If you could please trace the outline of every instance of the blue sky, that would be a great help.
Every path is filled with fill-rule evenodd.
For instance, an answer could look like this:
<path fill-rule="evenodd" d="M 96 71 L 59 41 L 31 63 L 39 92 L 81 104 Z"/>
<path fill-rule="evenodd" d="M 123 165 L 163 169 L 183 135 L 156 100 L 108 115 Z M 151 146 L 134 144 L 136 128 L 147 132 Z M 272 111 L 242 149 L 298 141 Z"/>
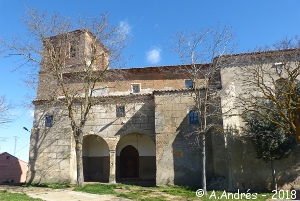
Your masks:
<path fill-rule="evenodd" d="M 178 59 L 165 48 L 171 35 L 179 31 L 196 31 L 213 26 L 222 25 L 231 26 L 236 36 L 235 41 L 238 45 L 234 52 L 238 53 L 250 51 L 259 46 L 271 45 L 281 39 L 300 34 L 300 0 L 226 0 L 185 0 L 153 0 L 149 1 L 135 0 L 54 0 L 0 0 L 0 35 L 7 37 L 14 35 L 25 35 L 26 31 L 21 19 L 25 12 L 26 5 L 46 12 L 50 15 L 54 12 L 58 12 L 62 15 L 72 18 L 84 15 L 95 16 L 104 12 L 108 13 L 110 22 L 115 25 L 123 24 L 133 41 L 125 50 L 124 57 L 131 57 L 126 67 L 141 67 L 179 64 Z M 25 97 L 27 93 L 31 93 L 22 81 L 24 77 L 20 72 L 11 72 L 14 66 L 14 60 L 0 57 L 1 84 L 0 95 L 6 95 L 7 99 L 17 105 L 10 113 L 16 118 L 14 122 L 0 129 L 0 137 L 7 137 L 6 142 L 0 142 L 0 152 L 14 153 L 15 137 L 17 137 L 16 156 L 28 162 L 29 142 L 30 133 L 22 129 L 25 125 L 29 130 L 32 126 L 32 110 L 22 107 L 22 103 L 31 101 Z"/>

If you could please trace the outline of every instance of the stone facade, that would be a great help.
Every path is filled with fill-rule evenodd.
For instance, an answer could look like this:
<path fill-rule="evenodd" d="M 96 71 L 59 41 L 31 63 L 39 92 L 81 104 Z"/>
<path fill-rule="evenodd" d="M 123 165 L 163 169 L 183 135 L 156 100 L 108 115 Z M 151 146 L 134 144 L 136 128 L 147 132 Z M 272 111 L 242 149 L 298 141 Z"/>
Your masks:
<path fill-rule="evenodd" d="M 201 185 L 201 146 L 199 146 L 199 137 L 195 133 L 195 125 L 191 124 L 190 113 L 193 109 L 195 104 L 191 90 L 185 85 L 190 77 L 183 72 L 189 66 L 164 66 L 114 70 L 108 70 L 112 74 L 119 73 L 124 75 L 120 81 L 110 80 L 103 82 L 96 83 L 95 98 L 99 101 L 92 108 L 84 129 L 83 151 L 84 181 L 113 182 L 154 182 L 158 185 L 184 185 L 197 186 Z M 62 105 L 58 103 L 48 104 L 44 100 L 50 97 L 48 88 L 59 90 L 52 79 L 41 68 L 37 98 L 34 102 L 35 106 L 34 126 L 31 132 L 30 165 L 27 177 L 27 182 L 65 182 L 76 183 L 76 162 L 74 140 L 71 133 L 70 122 Z M 250 143 L 245 144 L 233 137 L 214 131 L 209 134 L 206 139 L 207 165 L 207 178 L 211 187 L 229 190 L 244 189 L 263 189 L 270 188 L 271 178 L 271 169 L 263 161 L 257 160 L 253 148 Z M 224 116 L 217 120 L 225 129 L 229 126 L 241 127 L 243 123 L 239 115 L 241 111 L 234 109 L 237 99 L 237 94 L 243 90 L 240 80 L 239 65 L 227 65 L 220 71 L 216 82 L 222 85 L 219 90 L 221 95 L 220 102 Z M 299 185 L 299 168 L 289 169 L 287 163 L 295 167 L 300 161 L 296 158 L 299 148 L 291 156 L 278 165 L 280 175 L 279 180 L 281 187 L 295 186 Z M 84 41 L 89 41 L 89 33 L 77 31 L 75 36 Z M 72 62 L 68 61 L 68 67 L 65 73 L 72 78 Z M 82 83 L 74 81 L 70 83 L 70 89 L 78 89 Z M 51 126 L 46 126 L 49 115 L 51 119 Z M 208 68 L 208 64 L 199 65 L 198 68 Z M 76 71 L 81 71 L 76 62 Z M 230 110 L 230 115 L 226 112 Z"/>
<path fill-rule="evenodd" d="M 283 71 L 280 77 L 273 66 L 283 60 L 288 63 L 291 69 L 296 67 L 299 58 L 298 51 L 292 49 L 257 53 L 253 53 L 233 55 L 229 58 L 232 62 L 221 69 L 221 76 L 223 91 L 221 100 L 223 117 L 223 124 L 224 130 L 231 128 L 237 129 L 239 133 L 244 126 L 244 123 L 240 115 L 242 114 L 241 99 L 250 93 L 258 96 L 262 95 L 259 89 L 250 84 L 244 84 L 253 77 L 249 74 L 254 72 L 251 69 L 258 67 L 265 73 L 260 72 L 265 85 L 275 91 L 276 80 L 286 76 Z M 252 189 L 272 189 L 272 182 L 271 165 L 265 162 L 261 159 L 257 159 L 256 153 L 252 144 L 249 138 L 237 138 L 236 135 L 230 136 L 225 136 L 225 147 L 228 172 L 226 174 L 228 189 L 239 189 L 243 190 Z M 299 145 L 288 157 L 280 160 L 275 160 L 275 165 L 279 188 L 288 189 L 293 188 L 300 189 L 300 169 L 298 168 L 300 160 L 294 158 L 300 153 Z"/>

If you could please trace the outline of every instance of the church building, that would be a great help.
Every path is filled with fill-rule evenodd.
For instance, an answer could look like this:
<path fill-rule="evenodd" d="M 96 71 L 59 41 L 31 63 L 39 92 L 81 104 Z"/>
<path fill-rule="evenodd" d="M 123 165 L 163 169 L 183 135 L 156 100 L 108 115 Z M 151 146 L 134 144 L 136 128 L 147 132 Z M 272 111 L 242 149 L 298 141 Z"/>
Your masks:
<path fill-rule="evenodd" d="M 176 65 L 174 66 L 164 66 L 120 69 L 105 69 L 105 73 L 110 76 L 96 82 L 93 93 L 94 102 L 87 119 L 83 132 L 82 154 L 84 177 L 84 182 L 135 183 L 149 183 L 159 185 L 176 185 L 201 186 L 202 161 L 201 156 L 202 149 L 195 129 L 198 123 L 198 114 L 194 109 L 195 102 L 192 95 L 193 83 L 190 77 L 184 72 L 192 66 L 186 65 Z M 67 112 L 59 101 L 66 100 L 53 78 L 47 72 L 47 60 L 57 58 L 55 47 L 52 55 L 44 54 L 44 63 L 40 69 L 37 95 L 33 103 L 35 107 L 33 127 L 31 133 L 29 168 L 26 182 L 41 183 L 49 182 L 76 183 L 77 172 L 76 165 L 75 144 L 70 123 Z M 270 189 L 272 180 L 271 170 L 268 164 L 257 158 L 254 149 L 250 143 L 245 144 L 237 138 L 225 135 L 221 132 L 216 131 L 209 134 L 206 139 L 206 167 L 208 187 L 228 190 L 245 189 Z M 109 65 L 109 52 L 99 41 L 92 43 L 96 36 L 87 30 L 78 30 L 68 33 L 76 43 L 69 43 L 63 47 L 64 54 L 68 56 L 64 61 L 64 72 L 60 75 L 68 79 L 69 89 L 74 91 L 83 86 L 82 80 L 76 79 L 86 71 L 81 64 L 84 56 L 90 51 L 98 50 L 97 59 L 94 68 L 94 75 L 104 71 L 103 66 Z M 222 112 L 230 110 L 232 115 L 219 117 L 218 121 L 224 129 L 233 126 L 238 129 L 244 125 L 238 109 L 233 109 L 237 94 L 243 90 L 240 78 L 235 76 L 240 67 L 250 65 L 246 63 L 228 64 L 224 63 L 223 68 L 218 71 L 214 84 L 220 95 L 220 105 L 227 105 L 222 108 Z M 300 186 L 299 149 L 298 149 L 277 166 L 278 180 L 281 187 Z M 51 37 L 47 42 L 58 44 L 60 35 Z M 211 68 L 212 64 L 196 64 L 197 68 L 201 69 Z M 232 59 L 241 55 L 231 55 Z M 81 108 L 78 104 L 78 116 Z M 49 51 L 45 45 L 44 52 Z"/>

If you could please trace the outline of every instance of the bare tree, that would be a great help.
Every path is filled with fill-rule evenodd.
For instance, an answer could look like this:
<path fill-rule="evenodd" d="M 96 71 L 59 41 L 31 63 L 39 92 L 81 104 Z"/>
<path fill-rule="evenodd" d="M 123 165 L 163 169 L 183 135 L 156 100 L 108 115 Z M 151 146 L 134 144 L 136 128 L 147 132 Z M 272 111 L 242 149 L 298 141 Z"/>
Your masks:
<path fill-rule="evenodd" d="M 0 127 L 3 126 L 4 126 L 13 121 L 13 117 L 12 116 L 9 112 L 12 108 L 12 106 L 9 102 L 8 104 L 7 101 L 5 97 L 6 96 L 1 96 L 0 99 Z M 5 137 L 0 137 L 0 142 L 5 142 L 7 138 Z"/>
<path fill-rule="evenodd" d="M 1 96 L 0 99 L 0 115 L 1 113 L 0 122 L 0 126 L 12 122 L 13 119 L 9 113 L 9 111 L 12 107 L 12 105 L 6 102 L 8 101 L 6 100 L 5 96 Z"/>
<path fill-rule="evenodd" d="M 20 57 L 21 59 L 17 68 L 24 69 L 29 73 L 27 82 L 31 86 L 37 87 L 37 72 L 40 66 L 38 91 L 35 103 L 58 107 L 62 112 L 60 113 L 68 118 L 72 131 L 72 135 L 75 141 L 75 145 L 77 166 L 77 185 L 82 186 L 84 181 L 83 174 L 82 154 L 83 130 L 93 105 L 98 103 L 94 95 L 106 89 L 100 84 L 109 80 L 118 80 L 119 75 L 108 70 L 109 68 L 118 69 L 122 64 L 121 54 L 127 41 L 126 34 L 120 26 L 112 26 L 107 19 L 107 14 L 103 14 L 99 17 L 91 18 L 81 18 L 77 21 L 73 21 L 69 18 L 63 17 L 58 14 L 54 14 L 49 17 L 44 13 L 40 13 L 34 9 L 28 9 L 27 15 L 24 19 L 27 29 L 29 35 L 28 39 L 21 37 L 16 37 L 11 40 L 2 40 L 1 42 L 6 48 L 5 55 Z"/>
<path fill-rule="evenodd" d="M 179 55 L 180 58 L 183 65 L 179 73 L 184 74 L 190 79 L 191 83 L 190 87 L 192 96 L 194 101 L 194 105 L 192 109 L 197 115 L 198 121 L 195 127 L 195 132 L 197 137 L 196 141 L 202 149 L 202 188 L 206 195 L 207 191 L 206 176 L 206 136 L 214 129 L 218 130 L 222 128 L 222 124 L 220 120 L 222 113 L 220 101 L 221 82 L 220 81 L 220 71 L 223 64 L 221 60 L 222 55 L 230 53 L 232 47 L 231 43 L 233 39 L 233 36 L 229 28 L 226 27 L 222 28 L 209 28 L 198 32 L 188 33 L 182 32 L 175 35 L 172 39 L 172 44 L 171 51 Z"/>
<path fill-rule="evenodd" d="M 266 49 L 260 50 L 255 53 L 248 55 L 241 55 L 240 60 L 246 64 L 241 70 L 238 76 L 241 77 L 241 82 L 244 89 L 242 93 L 239 96 L 244 113 L 251 112 L 257 113 L 261 117 L 280 127 L 299 143 L 300 143 L 300 82 L 300 58 L 299 41 L 296 37 L 290 40 L 286 39 L 275 44 L 275 49 Z"/>

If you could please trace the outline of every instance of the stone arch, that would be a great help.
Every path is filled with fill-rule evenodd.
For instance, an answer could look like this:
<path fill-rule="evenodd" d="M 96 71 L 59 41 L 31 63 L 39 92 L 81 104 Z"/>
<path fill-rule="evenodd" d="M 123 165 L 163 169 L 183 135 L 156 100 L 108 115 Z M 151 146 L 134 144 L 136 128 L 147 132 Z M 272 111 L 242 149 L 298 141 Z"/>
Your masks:
<path fill-rule="evenodd" d="M 135 128 L 131 128 L 129 129 L 125 130 L 127 131 L 119 132 L 118 134 L 120 137 L 121 138 L 126 135 L 129 134 L 142 134 L 147 136 L 152 139 L 152 142 L 153 140 L 155 144 L 155 135 L 152 133 L 146 130 Z"/>
<path fill-rule="evenodd" d="M 84 181 L 86 182 L 93 181 L 104 182 L 108 182 L 109 178 L 109 168 L 110 170 L 109 161 L 109 150 L 107 142 L 101 137 L 97 135 L 85 135 L 83 141 L 83 150 L 82 148 L 83 161 Z"/>
<path fill-rule="evenodd" d="M 127 182 L 131 181 L 136 182 L 155 182 L 156 174 L 156 153 L 155 144 L 153 140 L 148 136 L 144 134 L 138 133 L 129 133 L 122 136 L 117 145 L 116 150 L 116 159 L 117 157 L 116 166 L 116 173 L 118 182 Z M 129 159 L 124 158 L 123 154 L 127 152 L 132 152 L 127 154 Z M 124 173 L 125 169 L 131 168 L 130 170 L 126 170 L 128 173 Z M 135 156 L 138 159 L 134 159 Z"/>

